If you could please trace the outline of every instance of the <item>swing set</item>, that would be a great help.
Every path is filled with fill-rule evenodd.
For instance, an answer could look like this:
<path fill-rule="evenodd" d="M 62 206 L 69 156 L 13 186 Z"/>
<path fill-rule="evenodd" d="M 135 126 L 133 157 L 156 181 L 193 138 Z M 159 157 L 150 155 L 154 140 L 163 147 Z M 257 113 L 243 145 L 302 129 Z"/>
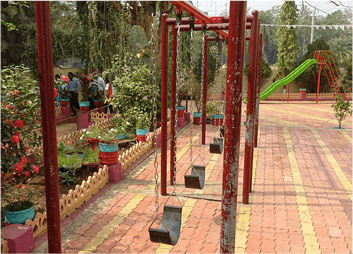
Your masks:
<path fill-rule="evenodd" d="M 193 42 L 193 32 L 198 31 L 203 31 L 202 80 L 201 100 L 202 104 L 202 124 L 199 131 L 200 136 L 198 148 L 199 152 L 194 161 L 192 154 L 192 123 L 190 129 L 190 165 L 187 172 L 191 170 L 190 174 L 184 174 L 185 188 L 203 189 L 205 182 L 205 165 L 201 156 L 201 143 L 205 145 L 206 123 L 207 66 L 208 41 L 213 40 L 219 42 L 228 40 L 227 81 L 225 108 L 225 122 L 222 132 L 220 124 L 218 131 L 214 131 L 213 141 L 210 145 L 210 152 L 222 154 L 224 146 L 224 164 L 222 198 L 221 252 L 234 252 L 235 238 L 235 223 L 237 192 L 237 180 L 239 168 L 239 159 L 242 92 L 242 79 L 244 56 L 245 40 L 250 40 L 249 74 L 248 91 L 246 142 L 245 156 L 249 166 L 244 171 L 244 180 L 243 203 L 249 202 L 244 197 L 248 197 L 251 190 L 251 182 L 249 177 L 252 169 L 253 151 L 258 124 L 259 96 L 259 78 L 261 66 L 261 49 L 260 22 L 257 11 L 253 11 L 252 15 L 246 16 L 246 2 L 230 2 L 230 17 L 208 17 L 191 4 L 183 1 L 173 1 L 177 18 L 168 18 L 167 14 L 162 14 L 162 46 L 161 71 L 162 75 L 161 96 L 161 141 L 161 195 L 167 195 L 167 101 L 168 75 L 168 27 L 171 26 L 171 109 L 170 170 L 170 183 L 173 187 L 173 191 L 165 203 L 162 218 L 160 218 L 158 210 L 159 206 L 158 195 L 158 166 L 157 159 L 155 155 L 155 164 L 156 218 L 149 227 L 150 241 L 173 245 L 177 243 L 180 233 L 182 213 L 182 205 L 175 191 L 176 180 L 176 135 L 177 123 L 176 108 L 178 104 L 177 97 L 179 91 L 177 83 L 179 75 L 179 66 L 178 61 L 180 46 L 179 40 L 180 32 L 191 31 L 190 46 L 190 52 L 192 52 Z M 179 206 L 167 205 L 168 201 L 174 195 L 178 201 Z M 217 37 L 209 37 L 205 32 L 209 30 L 217 32 Z M 181 18 L 182 9 L 190 14 L 190 18 Z M 251 29 L 251 37 L 245 37 L 245 29 Z M 156 220 L 160 221 L 159 228 L 152 227 Z M 204 165 L 194 164 L 199 157 Z M 191 70 L 194 66 L 194 61 L 191 53 Z M 224 31 L 229 29 L 229 34 Z M 219 133 L 221 137 L 215 137 Z"/>

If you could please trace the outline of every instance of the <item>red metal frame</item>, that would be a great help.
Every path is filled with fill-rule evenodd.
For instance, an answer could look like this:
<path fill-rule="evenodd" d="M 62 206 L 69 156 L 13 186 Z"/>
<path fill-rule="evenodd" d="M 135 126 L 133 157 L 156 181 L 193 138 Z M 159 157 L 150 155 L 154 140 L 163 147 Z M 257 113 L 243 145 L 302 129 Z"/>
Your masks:
<path fill-rule="evenodd" d="M 56 123 L 54 99 L 54 80 L 52 49 L 50 6 L 48 1 L 35 1 L 35 8 L 37 31 L 38 59 L 38 63 L 40 86 L 41 107 L 42 117 L 43 149 L 45 176 L 47 219 L 48 249 L 49 253 L 61 253 L 61 238 L 60 215 L 59 190 L 58 164 L 57 161 L 57 141 L 55 133 L 56 133 Z"/>
<path fill-rule="evenodd" d="M 175 134 L 175 120 L 176 108 L 175 104 L 176 100 L 176 71 L 177 49 L 177 30 L 175 29 L 175 25 L 172 25 L 171 36 L 171 117 L 171 126 L 170 153 L 170 185 L 173 185 L 174 171 L 175 160 L 174 162 L 175 154 L 175 138 L 174 140 Z"/>
<path fill-rule="evenodd" d="M 237 200 L 239 164 L 241 118 L 243 70 L 244 64 L 245 31 L 246 15 L 246 9 L 247 5 L 245 1 L 230 1 L 230 8 L 228 48 L 227 71 L 226 94 L 225 123 L 224 156 L 222 194 L 221 231 L 220 242 L 220 249 L 221 253 L 234 253 L 235 249 L 236 215 L 237 209 Z"/>
<path fill-rule="evenodd" d="M 249 196 L 251 181 L 250 175 L 252 171 L 254 142 L 253 139 L 256 105 L 256 96 L 258 81 L 257 83 L 257 78 L 258 58 L 259 57 L 258 52 L 260 25 L 258 15 L 258 11 L 253 11 L 252 14 L 254 17 L 254 21 L 252 22 L 250 38 L 249 66 L 249 72 L 247 98 L 247 120 L 245 138 L 245 147 L 244 164 L 243 187 L 243 198 L 242 200 L 244 204 L 249 204 Z"/>
<path fill-rule="evenodd" d="M 203 36 L 204 40 L 204 46 L 203 50 L 204 50 L 203 69 L 203 92 L 202 97 L 203 95 L 202 106 L 202 116 L 201 121 L 202 119 L 202 140 L 201 140 L 203 145 L 205 144 L 206 136 L 206 116 L 207 90 L 207 74 L 208 54 L 208 38 L 209 38 L 207 34 L 206 34 Z"/>
<path fill-rule="evenodd" d="M 340 76 L 335 63 L 331 52 L 329 51 L 324 51 L 318 50 L 314 52 L 314 56 L 313 58 L 317 60 L 317 62 L 319 65 L 319 69 L 317 86 L 317 90 L 316 103 L 318 103 L 318 98 L 320 82 L 321 69 L 321 65 L 326 65 L 329 71 L 331 78 L 333 84 L 336 90 L 336 93 L 342 95 L 342 94 L 339 88 L 334 70 L 332 67 L 330 59 L 331 56 L 331 58 L 335 68 L 338 78 L 342 85 L 341 85 L 344 95 L 344 99 L 347 99 L 346 96 L 342 81 L 341 82 Z M 335 95 L 331 86 L 330 80 L 328 79 L 330 86 L 334 96 L 335 98 Z M 325 70 L 326 76 L 328 78 L 326 71 Z M 328 63 L 327 65 L 326 61 L 327 59 Z"/>

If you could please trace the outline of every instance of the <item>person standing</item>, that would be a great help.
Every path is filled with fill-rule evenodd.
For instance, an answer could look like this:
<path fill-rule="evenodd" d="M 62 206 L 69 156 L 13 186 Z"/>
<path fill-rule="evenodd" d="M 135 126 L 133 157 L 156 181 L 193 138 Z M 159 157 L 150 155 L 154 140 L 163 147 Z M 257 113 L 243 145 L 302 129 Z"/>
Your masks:
<path fill-rule="evenodd" d="M 68 74 L 69 82 L 67 86 L 67 88 L 71 95 L 70 102 L 70 107 L 73 114 L 70 116 L 76 116 L 76 110 L 79 110 L 80 107 L 78 101 L 78 92 L 81 87 L 81 86 L 80 82 L 78 78 L 74 77 L 72 72 L 69 72 Z"/>

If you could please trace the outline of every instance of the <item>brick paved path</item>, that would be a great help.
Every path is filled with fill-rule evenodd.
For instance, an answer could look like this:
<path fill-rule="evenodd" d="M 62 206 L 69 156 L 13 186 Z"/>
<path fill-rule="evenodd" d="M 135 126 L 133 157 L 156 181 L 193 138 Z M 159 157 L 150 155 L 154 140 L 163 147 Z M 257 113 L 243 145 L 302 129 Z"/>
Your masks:
<path fill-rule="evenodd" d="M 344 130 L 332 130 L 337 125 L 330 104 L 301 103 L 295 104 L 265 102 L 260 104 L 260 123 L 258 148 L 254 150 L 253 192 L 251 193 L 249 205 L 241 204 L 244 155 L 244 145 L 241 144 L 236 241 L 236 253 L 352 253 L 352 117 L 347 118 L 343 123 Z M 190 149 L 189 129 L 183 128 L 177 142 L 177 164 L 176 191 L 183 206 L 182 225 L 179 241 L 174 247 L 150 242 L 148 229 L 155 216 L 154 175 L 153 161 L 151 157 L 130 173 L 128 177 L 117 183 L 62 229 L 63 252 L 104 253 L 212 253 L 219 252 L 220 224 L 223 156 L 209 153 L 209 146 L 202 146 L 200 152 L 206 167 L 205 186 L 203 190 L 184 189 L 184 174 L 189 171 Z M 196 147 L 199 140 L 198 126 L 193 126 L 192 138 Z M 218 128 L 207 125 L 207 143 L 213 136 L 213 131 Z M 34 252 L 47 252 L 45 243 L 37 248 Z M 167 197 L 160 197 L 160 214 Z M 244 144 L 245 127 L 242 127 L 241 139 Z M 193 147 L 193 154 L 195 159 L 199 148 Z M 168 185 L 168 192 L 172 192 L 172 187 Z"/>

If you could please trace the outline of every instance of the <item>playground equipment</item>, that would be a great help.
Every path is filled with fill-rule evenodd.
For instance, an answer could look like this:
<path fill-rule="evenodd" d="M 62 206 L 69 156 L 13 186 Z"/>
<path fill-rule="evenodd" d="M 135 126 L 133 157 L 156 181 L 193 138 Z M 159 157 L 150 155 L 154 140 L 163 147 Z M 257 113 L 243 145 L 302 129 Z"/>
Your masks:
<path fill-rule="evenodd" d="M 186 188 L 203 189 L 205 180 L 205 164 L 201 156 L 201 139 L 199 138 L 198 150 L 198 154 L 193 163 L 192 159 L 193 161 L 193 157 L 192 150 L 193 152 L 192 135 L 193 125 L 190 125 L 190 165 L 187 171 L 191 168 L 191 173 L 190 175 L 184 174 L 185 186 Z M 194 67 L 194 61 L 192 52 L 193 42 L 193 32 L 195 19 L 192 17 L 189 19 L 191 35 L 190 42 L 190 51 L 191 59 L 190 66 L 193 71 Z M 200 158 L 203 164 L 204 165 L 194 165 L 195 161 L 196 163 L 197 158 Z M 203 89 L 201 89 L 201 102 L 203 98 Z M 205 38 L 208 35 L 204 35 L 203 38 L 203 44 L 205 44 Z M 199 126 L 199 135 L 201 132 L 201 126 Z M 207 32 L 203 29 L 202 33 L 206 33 Z M 203 60 L 203 67 L 204 67 L 205 67 L 205 63 Z M 191 108 L 191 116 L 192 114 L 192 106 Z M 202 79 L 204 78 L 203 74 L 202 76 L 201 74 Z M 205 109 L 202 109 L 201 113 L 202 115 L 202 111 Z M 203 73 L 204 69 L 204 68 L 202 70 Z"/>
<path fill-rule="evenodd" d="M 156 101 L 157 97 L 156 72 L 156 68 L 154 56 L 155 52 L 153 45 L 154 45 L 154 15 L 156 12 L 156 3 L 150 3 L 150 14 L 152 15 L 153 21 L 151 28 L 151 41 L 152 61 L 154 70 L 153 71 L 153 106 L 154 118 L 153 116 L 154 131 L 153 135 L 154 139 L 154 160 L 155 177 L 156 213 L 156 217 L 151 224 L 149 228 L 150 240 L 153 242 L 162 243 L 171 245 L 175 245 L 178 241 L 180 232 L 181 225 L 182 211 L 182 206 L 179 199 L 176 194 L 175 189 L 175 167 L 173 168 L 174 174 L 173 182 L 174 187 L 172 193 L 165 203 L 163 213 L 162 219 L 160 219 L 159 212 L 159 203 L 158 180 L 158 170 L 157 147 L 157 115 L 156 117 L 157 110 L 157 106 Z M 173 194 L 174 194 L 179 202 L 179 206 L 166 205 L 168 201 Z M 156 221 L 157 219 L 160 223 L 158 228 L 152 228 L 152 226 Z M 175 139 L 176 142 L 176 136 Z"/>
<path fill-rule="evenodd" d="M 324 51 L 318 50 L 314 52 L 314 59 L 308 59 L 287 76 L 284 78 L 275 82 L 263 92 L 260 95 L 260 100 L 263 100 L 267 98 L 272 94 L 278 89 L 283 86 L 288 84 L 295 79 L 313 64 L 318 64 L 319 66 L 317 88 L 316 103 L 318 103 L 318 99 L 320 84 L 321 70 L 323 69 L 325 71 L 325 75 L 327 79 L 334 97 L 334 98 L 338 95 L 342 95 L 339 85 L 338 80 L 340 81 L 344 96 L 342 97 L 346 98 L 345 91 L 338 71 L 331 53 L 330 51 Z M 326 68 L 329 74 L 328 76 Z M 334 69 L 332 66 L 333 63 Z"/>

